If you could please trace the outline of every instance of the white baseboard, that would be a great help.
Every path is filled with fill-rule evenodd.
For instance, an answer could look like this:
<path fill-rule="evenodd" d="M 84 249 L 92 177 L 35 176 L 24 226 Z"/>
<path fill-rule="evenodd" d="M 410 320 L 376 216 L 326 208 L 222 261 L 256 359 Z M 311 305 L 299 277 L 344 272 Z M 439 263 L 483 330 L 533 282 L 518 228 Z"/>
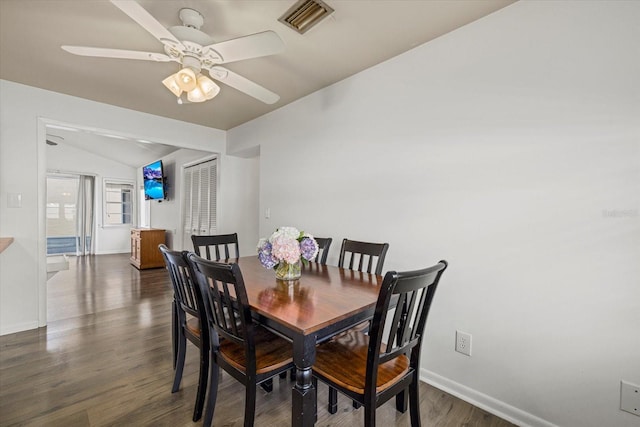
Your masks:
<path fill-rule="evenodd" d="M 116 250 L 98 251 L 94 254 L 96 255 L 100 255 L 117 254 L 130 253 L 130 249 L 128 248 L 125 250 Z"/>
<path fill-rule="evenodd" d="M 13 324 L 0 328 L 0 336 L 24 331 L 38 328 L 39 326 L 37 321 L 30 322 L 26 322 L 17 324 Z"/>
<path fill-rule="evenodd" d="M 521 427 L 557 427 L 557 426 L 545 420 L 478 391 L 456 382 L 426 369 L 420 369 L 420 379 L 433 386 L 497 416 Z"/>

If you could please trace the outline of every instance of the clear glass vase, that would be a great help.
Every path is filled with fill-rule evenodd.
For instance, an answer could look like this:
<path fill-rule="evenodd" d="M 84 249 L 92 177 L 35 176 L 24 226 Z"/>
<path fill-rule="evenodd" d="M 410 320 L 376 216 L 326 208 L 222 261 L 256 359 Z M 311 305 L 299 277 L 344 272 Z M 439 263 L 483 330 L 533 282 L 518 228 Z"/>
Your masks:
<path fill-rule="evenodd" d="M 296 263 L 290 264 L 284 261 L 281 261 L 276 268 L 276 279 L 286 281 L 291 281 L 298 280 L 301 276 L 301 262 L 299 259 Z"/>

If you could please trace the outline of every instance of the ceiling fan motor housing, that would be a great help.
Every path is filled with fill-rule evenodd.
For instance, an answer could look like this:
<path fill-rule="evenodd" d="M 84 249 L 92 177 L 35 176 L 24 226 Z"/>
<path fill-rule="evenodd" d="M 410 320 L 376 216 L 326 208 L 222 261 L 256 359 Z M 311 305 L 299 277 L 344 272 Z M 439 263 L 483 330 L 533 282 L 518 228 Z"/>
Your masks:
<path fill-rule="evenodd" d="M 180 26 L 174 26 L 167 29 L 182 43 L 182 47 L 175 47 L 170 44 L 164 43 L 166 54 L 175 59 L 180 59 L 180 56 L 186 57 L 191 56 L 199 58 L 200 62 L 208 61 L 208 67 L 222 60 L 219 54 L 212 49 L 204 49 L 203 47 L 211 45 L 215 43 L 214 39 L 207 34 L 194 27 L 184 25 Z"/>
<path fill-rule="evenodd" d="M 179 12 L 179 16 L 184 26 L 194 28 L 199 30 L 204 23 L 204 17 L 197 11 L 193 9 L 189 8 L 182 8 Z"/>
<path fill-rule="evenodd" d="M 186 54 L 183 56 L 182 63 L 183 67 L 187 67 L 192 69 L 195 73 L 197 75 L 201 70 L 202 66 L 201 61 L 198 57 L 190 56 Z"/>

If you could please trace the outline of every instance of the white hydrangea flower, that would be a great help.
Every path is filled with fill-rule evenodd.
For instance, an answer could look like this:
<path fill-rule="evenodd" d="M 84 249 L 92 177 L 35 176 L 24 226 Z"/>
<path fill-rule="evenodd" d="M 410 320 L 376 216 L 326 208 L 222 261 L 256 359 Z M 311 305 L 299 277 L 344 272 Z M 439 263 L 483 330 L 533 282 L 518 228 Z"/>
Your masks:
<path fill-rule="evenodd" d="M 287 239 L 297 240 L 300 235 L 300 231 L 293 227 L 280 227 L 270 236 L 269 240 L 272 244 L 277 237 L 283 237 Z"/>

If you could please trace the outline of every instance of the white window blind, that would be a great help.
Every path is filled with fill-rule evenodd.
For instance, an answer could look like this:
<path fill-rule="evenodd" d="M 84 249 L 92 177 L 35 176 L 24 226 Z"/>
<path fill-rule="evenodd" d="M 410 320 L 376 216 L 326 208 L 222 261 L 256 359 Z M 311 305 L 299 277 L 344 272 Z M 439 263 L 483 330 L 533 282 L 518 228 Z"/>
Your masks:
<path fill-rule="evenodd" d="M 190 166 L 185 168 L 184 177 L 184 192 L 185 196 L 184 205 L 184 228 L 185 234 L 207 235 L 216 233 L 217 225 L 217 160 L 213 159 L 196 165 Z"/>

